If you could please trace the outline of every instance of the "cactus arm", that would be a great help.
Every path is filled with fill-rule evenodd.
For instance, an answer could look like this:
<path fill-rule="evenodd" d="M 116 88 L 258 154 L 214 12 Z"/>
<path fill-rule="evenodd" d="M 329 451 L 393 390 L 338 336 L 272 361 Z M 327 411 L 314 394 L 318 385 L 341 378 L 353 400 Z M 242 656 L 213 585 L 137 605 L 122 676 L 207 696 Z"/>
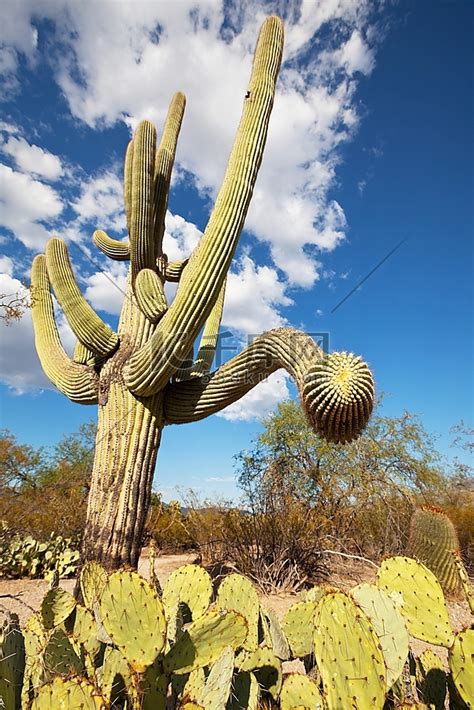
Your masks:
<path fill-rule="evenodd" d="M 175 158 L 177 143 L 185 108 L 186 100 L 184 93 L 177 92 L 171 101 L 156 155 L 155 166 L 153 211 L 154 231 L 153 237 L 157 256 L 161 256 L 163 236 L 165 229 L 165 218 L 168 202 L 169 189 L 172 170 Z"/>
<path fill-rule="evenodd" d="M 221 188 L 204 234 L 190 259 L 179 285 L 174 302 L 160 322 L 152 338 L 131 357 L 125 369 L 125 381 L 130 390 L 137 395 L 150 395 L 162 389 L 176 370 L 207 318 L 217 298 L 230 265 L 245 219 L 263 154 L 283 47 L 283 24 L 279 18 L 270 17 L 263 24 L 257 44 L 249 86 L 244 103 L 242 116 Z"/>
<path fill-rule="evenodd" d="M 42 366 L 45 373 L 52 383 L 64 394 L 73 401 L 85 404 L 98 403 L 98 377 L 92 367 L 73 362 L 68 356 L 62 347 L 56 325 L 45 256 L 40 254 L 33 261 L 31 277 L 32 290 L 34 294 L 32 305 L 32 319 L 34 328 L 36 349 Z"/>
<path fill-rule="evenodd" d="M 374 384 L 369 368 L 360 358 L 343 353 L 334 353 L 327 357 L 308 335 L 290 328 L 277 328 L 259 336 L 242 352 L 230 360 L 207 378 L 196 378 L 182 382 L 169 384 L 165 390 L 164 415 L 167 424 L 178 424 L 199 420 L 219 411 L 240 398 L 274 371 L 283 368 L 292 376 L 298 388 L 302 404 L 309 422 L 314 430 L 330 442 L 347 442 L 356 439 L 367 423 L 373 406 L 374 394 Z"/>
<path fill-rule="evenodd" d="M 132 184 L 133 162 L 133 156 L 134 144 L 132 139 L 128 143 L 125 155 L 124 166 L 124 201 L 127 229 L 127 230 L 130 235 L 130 228 L 132 212 Z"/>
<path fill-rule="evenodd" d="M 171 282 L 179 282 L 184 270 L 188 263 L 189 259 L 179 260 L 172 262 L 168 263 L 165 268 L 165 277 L 166 281 Z"/>
<path fill-rule="evenodd" d="M 121 261 L 128 261 L 130 258 L 130 248 L 129 243 L 114 239 L 108 236 L 104 230 L 96 230 L 93 234 L 93 240 L 96 246 L 108 257 L 114 260 Z"/>
<path fill-rule="evenodd" d="M 158 274 L 154 271 L 150 269 L 142 269 L 137 275 L 135 283 L 135 293 L 138 305 L 143 314 L 153 323 L 157 322 L 167 310 L 167 302 L 163 287 L 163 284 Z"/>
<path fill-rule="evenodd" d="M 118 345 L 118 336 L 95 312 L 82 294 L 77 285 L 69 259 L 67 247 L 64 241 L 60 239 L 54 238 L 49 240 L 46 249 L 46 260 L 48 275 L 51 281 L 55 294 L 74 333 L 80 342 L 88 349 L 97 355 L 104 357 L 112 353 Z"/>
<path fill-rule="evenodd" d="M 103 357 L 97 355 L 77 341 L 74 348 L 73 357 L 74 362 L 75 362 L 96 367 L 100 366 L 104 361 Z"/>
<path fill-rule="evenodd" d="M 195 363 L 191 372 L 191 376 L 201 376 L 206 374 L 210 371 L 215 354 L 223 311 L 225 296 L 226 278 L 223 283 L 217 300 L 206 322 L 201 339 Z"/>
<path fill-rule="evenodd" d="M 152 224 L 153 216 L 153 187 L 155 163 L 156 137 L 156 130 L 151 122 L 144 120 L 137 127 L 133 141 L 133 151 L 131 171 L 131 189 L 125 188 L 125 194 L 129 191 L 130 209 L 130 222 L 129 226 L 132 278 L 132 283 L 134 284 L 136 276 L 141 269 L 146 268 L 154 269 L 156 263 Z M 126 163 L 125 173 L 129 168 Z"/>

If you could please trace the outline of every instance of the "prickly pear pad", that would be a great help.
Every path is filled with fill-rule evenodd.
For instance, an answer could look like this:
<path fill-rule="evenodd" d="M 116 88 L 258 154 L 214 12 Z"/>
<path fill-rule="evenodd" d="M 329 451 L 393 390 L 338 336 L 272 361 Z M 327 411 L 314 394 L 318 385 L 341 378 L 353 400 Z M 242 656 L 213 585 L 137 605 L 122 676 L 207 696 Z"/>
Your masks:
<path fill-rule="evenodd" d="M 386 685 L 386 669 L 381 649 L 378 640 L 368 619 L 359 607 L 355 605 L 351 598 L 342 592 L 332 592 L 325 595 L 318 605 L 318 621 L 314 635 L 314 651 L 318 668 L 321 675 L 326 703 L 328 710 L 341 710 L 341 708 L 352 708 L 356 710 L 366 710 L 370 708 L 382 708 L 384 704 Z"/>
<path fill-rule="evenodd" d="M 416 678 L 420 696 L 427 704 L 437 709 L 445 707 L 445 700 L 447 692 L 447 678 L 443 662 L 437 654 L 429 649 L 425 649 L 416 660 Z"/>
<path fill-rule="evenodd" d="M 41 609 L 43 625 L 47 629 L 51 629 L 59 625 L 64 622 L 74 609 L 76 605 L 76 601 L 70 593 L 61 588 L 49 589 L 42 602 Z"/>
<path fill-rule="evenodd" d="M 88 561 L 83 566 L 80 575 L 80 584 L 85 606 L 94 611 L 94 606 L 99 600 L 107 582 L 107 574 L 104 568 L 98 563 L 94 561 Z"/>
<path fill-rule="evenodd" d="M 191 624 L 187 630 L 180 636 L 176 643 L 164 657 L 163 666 L 165 673 L 187 673 L 197 668 L 206 666 L 216 661 L 227 646 L 231 646 L 234 650 L 242 646 L 247 634 L 248 628 L 247 622 L 242 615 L 231 611 L 226 613 L 214 612 L 209 612 Z"/>
<path fill-rule="evenodd" d="M 294 657 L 302 657 L 313 653 L 314 625 L 314 621 L 316 613 L 316 604 L 312 602 L 298 602 L 291 607 L 284 616 L 282 625 Z"/>
<path fill-rule="evenodd" d="M 102 594 L 99 604 L 100 615 L 106 631 L 135 671 L 144 672 L 147 667 L 151 665 L 164 648 L 166 637 L 166 624 L 163 606 L 159 598 L 146 581 L 139 574 L 132 572 L 115 572 L 109 578 Z"/>
<path fill-rule="evenodd" d="M 401 593 L 403 600 L 400 610 L 406 620 L 408 630 L 411 635 L 426 642 L 444 646 L 448 648 L 453 644 L 454 636 L 449 620 L 448 613 L 441 586 L 433 573 L 425 566 L 413 559 L 401 556 L 388 559 L 382 562 L 378 575 L 377 585 L 388 593 Z"/>
<path fill-rule="evenodd" d="M 474 629 L 468 629 L 456 635 L 453 645 L 449 652 L 449 663 L 454 683 L 460 695 L 466 704 L 468 708 L 474 708 Z"/>
<path fill-rule="evenodd" d="M 234 663 L 234 650 L 230 647 L 226 647 L 220 657 L 213 665 L 209 673 L 204 690 L 199 700 L 200 704 L 207 710 L 221 710 L 225 708 L 231 691 Z"/>
<path fill-rule="evenodd" d="M 167 618 L 173 613 L 178 604 L 182 603 L 186 604 L 192 615 L 192 620 L 194 621 L 203 615 L 207 610 L 209 606 L 212 594 L 212 581 L 207 571 L 198 565 L 188 564 L 177 569 L 171 574 L 163 588 L 162 600 L 164 605 Z"/>
<path fill-rule="evenodd" d="M 324 708 L 323 699 L 319 690 L 315 682 L 307 676 L 296 673 L 292 673 L 285 676 L 280 697 L 280 704 L 281 710 L 293 710 L 296 708 L 304 708 L 304 710 L 319 710 Z"/>
<path fill-rule="evenodd" d="M 227 710 L 258 710 L 259 704 L 259 684 L 254 674 L 250 672 L 239 672 L 234 678 L 232 692 L 227 706 Z"/>
<path fill-rule="evenodd" d="M 245 617 L 248 623 L 248 634 L 244 646 L 247 650 L 252 650 L 258 647 L 258 633 L 259 603 L 258 596 L 255 589 L 249 580 L 241 575 L 233 573 L 226 577 L 219 586 L 216 602 L 218 607 L 223 610 L 233 610 Z"/>
<path fill-rule="evenodd" d="M 391 687 L 401 674 L 409 652 L 409 637 L 405 621 L 397 606 L 385 591 L 374 585 L 365 583 L 357 586 L 351 590 L 351 595 L 369 619 L 380 642 L 387 669 L 387 688 Z"/>
<path fill-rule="evenodd" d="M 94 686 L 86 681 L 74 678 L 64 680 L 60 678 L 55 678 L 53 682 L 42 686 L 32 704 L 31 710 L 70 710 L 73 708 L 80 708 L 83 710 L 98 710 L 106 707 L 103 699 L 99 697 Z"/>
<path fill-rule="evenodd" d="M 260 687 L 269 692 L 276 701 L 280 691 L 282 682 L 282 669 L 281 662 L 269 648 L 261 647 L 253 651 L 245 653 L 237 664 L 240 671 L 253 671 Z"/>

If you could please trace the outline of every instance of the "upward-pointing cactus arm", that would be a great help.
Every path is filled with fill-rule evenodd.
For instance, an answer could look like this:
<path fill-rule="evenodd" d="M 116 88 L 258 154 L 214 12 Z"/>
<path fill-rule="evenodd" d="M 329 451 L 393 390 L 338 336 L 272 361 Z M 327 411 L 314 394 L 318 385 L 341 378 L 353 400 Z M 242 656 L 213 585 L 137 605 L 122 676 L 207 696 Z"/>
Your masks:
<path fill-rule="evenodd" d="M 252 72 L 241 119 L 223 183 L 204 234 L 192 255 L 180 281 L 175 300 L 160 322 L 152 338 L 132 356 L 125 370 L 125 381 L 131 391 L 139 395 L 151 395 L 164 387 L 185 356 L 207 318 L 217 298 L 231 262 L 245 219 L 263 154 L 283 47 L 283 24 L 279 18 L 271 17 L 264 21 L 257 44 Z"/>
<path fill-rule="evenodd" d="M 190 259 L 186 259 L 182 260 L 179 260 L 166 264 L 165 271 L 165 280 L 169 282 L 179 282 L 184 270 L 188 263 Z"/>
<path fill-rule="evenodd" d="M 96 404 L 98 400 L 98 376 L 92 367 L 77 363 L 71 360 L 62 347 L 56 325 L 45 256 L 40 254 L 33 261 L 31 277 L 32 295 L 32 319 L 34 328 L 36 349 L 42 366 L 45 373 L 53 384 L 72 401 L 85 404 Z"/>
<path fill-rule="evenodd" d="M 369 368 L 360 358 L 343 353 L 335 353 L 327 357 L 308 335 L 290 328 L 281 328 L 269 331 L 258 337 L 241 353 L 230 360 L 207 378 L 195 378 L 182 382 L 169 384 L 165 390 L 164 413 L 166 424 L 177 424 L 197 421 L 219 411 L 240 398 L 274 371 L 283 368 L 292 376 L 298 388 L 302 404 L 312 428 L 330 442 L 347 442 L 357 438 L 367 423 L 373 407 L 374 395 L 374 384 Z"/>
<path fill-rule="evenodd" d="M 76 282 L 69 259 L 67 247 L 64 241 L 60 239 L 54 238 L 49 240 L 46 249 L 46 255 L 47 271 L 57 298 L 72 329 L 78 340 L 88 349 L 97 355 L 104 357 L 112 353 L 118 345 L 118 336 L 95 312 L 82 294 Z"/>
<path fill-rule="evenodd" d="M 222 286 L 217 300 L 206 322 L 200 342 L 199 348 L 194 365 L 191 372 L 191 376 L 201 376 L 206 374 L 210 371 L 215 354 L 218 340 L 220 326 L 222 318 L 225 297 L 226 279 L 225 279 Z"/>

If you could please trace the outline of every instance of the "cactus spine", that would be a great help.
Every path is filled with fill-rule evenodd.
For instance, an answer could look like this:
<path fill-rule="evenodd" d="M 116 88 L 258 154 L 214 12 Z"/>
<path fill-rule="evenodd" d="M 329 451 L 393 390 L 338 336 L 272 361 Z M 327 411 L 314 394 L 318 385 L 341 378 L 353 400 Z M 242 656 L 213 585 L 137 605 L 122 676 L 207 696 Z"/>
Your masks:
<path fill-rule="evenodd" d="M 148 121 L 140 122 L 127 148 L 124 169 L 124 196 L 129 242 L 114 240 L 101 230 L 94 231 L 94 243 L 109 258 L 130 262 L 129 277 L 117 334 L 102 321 L 80 293 L 69 260 L 66 244 L 58 238 L 50 241 L 44 254 L 35 258 L 32 271 L 34 296 L 32 312 L 37 350 L 45 372 L 56 387 L 73 401 L 99 405 L 99 420 L 83 547 L 83 559 L 101 561 L 109 571 L 125 565 L 136 569 L 158 448 L 163 426 L 200 420 L 236 401 L 270 373 L 284 367 L 295 380 L 311 427 L 332 442 L 345 442 L 355 439 L 366 425 L 373 406 L 374 386 L 370 370 L 359 358 L 343 353 L 326 356 L 309 336 L 289 328 L 279 328 L 263 334 L 245 350 L 209 375 L 222 316 L 226 278 L 244 223 L 263 154 L 283 47 L 283 24 L 278 17 L 268 17 L 261 28 L 242 115 L 224 180 L 203 237 L 189 259 L 169 264 L 161 245 L 172 170 L 186 99 L 180 92 L 173 97 L 159 144 L 154 126 Z M 78 340 L 74 358 L 69 358 L 60 344 L 52 303 L 51 285 Z M 177 376 L 203 326 L 204 330 L 199 352 L 186 377 Z M 179 282 L 174 302 L 168 306 L 163 289 L 165 280 Z"/>

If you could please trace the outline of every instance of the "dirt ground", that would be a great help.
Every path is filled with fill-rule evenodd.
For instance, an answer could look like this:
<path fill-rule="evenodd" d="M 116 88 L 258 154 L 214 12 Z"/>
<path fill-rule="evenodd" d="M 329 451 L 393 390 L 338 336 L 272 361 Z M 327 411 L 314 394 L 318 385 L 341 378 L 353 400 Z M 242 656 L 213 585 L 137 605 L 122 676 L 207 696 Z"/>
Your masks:
<path fill-rule="evenodd" d="M 0 578 L 0 622 L 6 611 L 17 613 L 22 624 L 32 612 L 39 609 L 42 599 L 49 587 L 49 583 L 43 580 L 35 579 L 6 580 Z M 327 583 L 346 591 L 362 582 L 374 582 L 376 569 L 367 563 L 356 560 L 345 560 L 338 557 L 331 569 Z M 160 583 L 164 584 L 171 573 L 180 566 L 196 561 L 195 554 L 182 554 L 180 555 L 162 555 L 156 559 L 155 570 Z M 281 618 L 292 604 L 300 599 L 299 594 L 281 593 L 280 594 L 260 595 L 262 604 L 265 608 L 272 609 Z M 448 601 L 448 610 L 453 629 L 457 631 L 467 627 L 473 621 L 466 601 Z M 139 563 L 139 571 L 144 577 L 149 577 L 149 562 L 146 550 Z M 412 646 L 416 656 L 431 645 L 414 639 Z M 61 580 L 60 586 L 72 592 L 76 579 Z M 447 651 L 436 646 L 436 652 L 446 660 Z"/>

